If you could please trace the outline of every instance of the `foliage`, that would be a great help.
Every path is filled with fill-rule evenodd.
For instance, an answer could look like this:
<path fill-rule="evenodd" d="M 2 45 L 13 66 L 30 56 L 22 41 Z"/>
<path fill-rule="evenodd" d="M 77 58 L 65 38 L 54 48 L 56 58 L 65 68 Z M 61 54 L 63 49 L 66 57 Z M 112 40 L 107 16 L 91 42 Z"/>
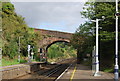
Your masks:
<path fill-rule="evenodd" d="M 94 36 L 90 30 L 89 25 L 90 25 L 87 21 L 84 25 L 80 25 L 79 27 L 73 36 L 71 40 L 71 45 L 72 43 L 73 47 L 77 49 L 77 57 L 81 60 L 79 61 L 83 61 L 83 58 L 86 57 L 86 54 L 91 54 L 91 50 L 93 49 L 93 46 L 95 42 L 94 41 Z"/>
<path fill-rule="evenodd" d="M 21 56 L 23 56 L 21 55 L 27 56 L 27 46 L 28 44 L 32 46 L 34 46 L 34 52 L 37 53 L 37 48 L 38 48 L 37 44 L 38 40 L 42 39 L 41 38 L 41 35 L 38 33 L 33 31 L 35 30 L 33 28 L 29 28 L 25 22 L 23 17 L 19 15 L 16 14 L 15 11 L 14 5 L 9 2 L 3 2 L 2 5 L 2 22 L 3 38 L 3 56 L 8 56 L 13 59 L 14 57 L 18 55 L 18 47 L 20 47 L 20 50 Z M 20 40 L 20 46 L 19 45 L 19 38 Z"/>
<path fill-rule="evenodd" d="M 2 66 L 7 66 L 12 65 L 19 64 L 18 59 L 17 58 L 11 59 L 7 58 L 9 57 L 5 57 L 3 58 L 2 59 Z M 20 63 L 24 63 L 28 61 L 25 61 L 27 60 L 21 59 Z"/>
<path fill-rule="evenodd" d="M 6 66 L 18 64 L 20 63 L 16 60 L 18 59 L 11 60 L 8 60 L 3 58 L 2 61 L 2 66 Z"/>
<path fill-rule="evenodd" d="M 48 60 L 55 59 L 57 59 L 57 61 L 60 59 L 65 59 L 69 58 L 76 57 L 76 51 L 73 47 L 66 45 L 68 44 L 62 43 L 61 42 L 59 43 L 60 42 L 56 43 L 52 45 L 48 48 Z"/>
<path fill-rule="evenodd" d="M 92 53 L 93 46 L 95 45 L 95 35 L 89 32 L 94 32 L 95 34 L 93 27 L 95 26 L 95 22 L 90 22 L 91 20 L 95 20 L 96 18 L 101 19 L 103 15 L 104 17 L 105 15 L 105 19 L 100 21 L 99 22 L 99 27 L 102 27 L 101 31 L 99 28 L 99 47 L 100 45 L 99 50 L 100 57 L 99 55 L 101 69 L 108 68 L 113 68 L 114 63 L 115 45 L 115 12 L 116 14 L 115 10 L 116 6 L 115 8 L 115 3 L 113 2 L 86 2 L 85 4 L 84 11 L 80 12 L 83 17 L 88 19 L 88 22 L 85 23 L 78 28 L 77 31 L 73 37 L 73 43 L 76 48 L 78 48 L 78 55 L 84 55 L 86 53 L 90 53 L 90 52 Z M 120 11 L 120 1 L 119 3 L 119 13 Z M 120 32 L 120 23 L 118 27 L 119 29 Z M 120 48 L 119 50 L 119 56 L 120 54 Z M 120 46 L 120 43 L 119 44 L 118 46 Z M 120 22 L 120 17 L 119 20 Z M 118 41 L 120 42 L 120 40 Z M 119 36 L 120 38 L 120 35 Z M 74 43 L 75 42 L 77 43 Z"/>

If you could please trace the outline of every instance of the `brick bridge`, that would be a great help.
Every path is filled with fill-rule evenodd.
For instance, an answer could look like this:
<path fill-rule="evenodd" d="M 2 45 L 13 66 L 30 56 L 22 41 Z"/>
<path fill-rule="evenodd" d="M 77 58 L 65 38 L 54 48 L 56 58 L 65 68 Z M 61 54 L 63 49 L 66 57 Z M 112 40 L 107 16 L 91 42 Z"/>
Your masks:
<path fill-rule="evenodd" d="M 43 38 L 44 39 L 40 40 L 38 44 L 39 48 L 39 49 L 38 51 L 39 53 L 41 48 L 43 53 L 47 53 L 47 49 L 53 44 L 57 42 L 65 42 L 69 43 L 70 41 L 70 39 L 73 34 L 71 33 L 64 32 L 56 31 L 49 30 L 39 29 L 34 29 L 35 32 L 39 32 L 42 36 Z"/>

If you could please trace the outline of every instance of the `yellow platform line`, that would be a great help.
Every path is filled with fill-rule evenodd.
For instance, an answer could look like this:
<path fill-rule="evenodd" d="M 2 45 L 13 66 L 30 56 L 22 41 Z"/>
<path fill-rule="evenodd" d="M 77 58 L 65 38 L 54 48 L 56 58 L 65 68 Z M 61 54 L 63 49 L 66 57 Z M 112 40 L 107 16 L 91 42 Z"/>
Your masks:
<path fill-rule="evenodd" d="M 73 72 L 70 78 L 70 81 L 72 81 L 75 73 L 76 71 L 76 64 Z"/>

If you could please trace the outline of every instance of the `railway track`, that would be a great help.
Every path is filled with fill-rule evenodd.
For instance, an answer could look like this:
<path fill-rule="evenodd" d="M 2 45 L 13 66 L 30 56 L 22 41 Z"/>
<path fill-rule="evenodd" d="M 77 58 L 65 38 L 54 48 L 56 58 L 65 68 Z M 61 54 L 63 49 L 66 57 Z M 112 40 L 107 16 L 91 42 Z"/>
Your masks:
<path fill-rule="evenodd" d="M 76 62 L 76 59 L 66 59 L 68 60 L 63 60 L 63 61 L 56 63 L 59 64 L 55 67 L 39 75 L 39 80 L 42 81 L 55 81 L 59 80 L 60 77 L 66 72 L 67 72 L 67 71 L 70 67 L 72 64 Z"/>
<path fill-rule="evenodd" d="M 61 78 L 59 77 L 63 77 L 62 76 L 66 71 L 67 73 L 67 71 L 74 62 L 75 64 L 76 60 L 74 59 L 75 60 L 71 59 L 72 60 L 66 59 L 69 61 L 61 61 L 62 63 L 59 62 L 59 65 L 49 71 L 42 74 L 43 77 L 39 77 L 41 78 L 40 81 L 57 81 Z M 41 76 L 41 75 L 40 74 L 40 76 Z"/>
<path fill-rule="evenodd" d="M 67 59 L 57 63 L 53 64 L 44 65 L 40 68 L 48 68 L 46 69 L 41 69 L 40 71 L 30 74 L 20 77 L 17 78 L 13 80 L 7 80 L 10 81 L 57 81 L 62 75 L 60 74 L 63 74 L 66 70 L 67 72 L 68 67 L 72 66 L 70 65 L 76 62 L 76 61 L 75 57 L 74 59 Z"/>
<path fill-rule="evenodd" d="M 43 81 L 46 80 L 44 81 L 49 80 L 54 81 L 58 78 L 56 77 L 59 77 L 60 74 L 65 71 L 65 69 L 70 65 L 68 64 L 60 64 L 60 65 L 53 69 L 52 69 L 48 72 L 46 72 L 39 76 L 43 76 L 44 77 L 40 77 L 42 81 Z"/>

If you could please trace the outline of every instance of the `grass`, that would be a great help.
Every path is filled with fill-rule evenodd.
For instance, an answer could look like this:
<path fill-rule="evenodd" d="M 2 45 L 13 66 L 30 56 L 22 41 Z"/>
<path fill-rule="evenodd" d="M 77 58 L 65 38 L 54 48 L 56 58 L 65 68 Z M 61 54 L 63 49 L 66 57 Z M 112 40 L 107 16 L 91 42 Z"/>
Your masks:
<path fill-rule="evenodd" d="M 14 65 L 27 62 L 26 60 L 21 59 L 21 61 L 19 63 L 18 60 L 16 58 L 14 59 L 2 58 L 2 66 L 5 66 Z"/>
<path fill-rule="evenodd" d="M 106 70 L 102 70 L 105 72 L 114 73 L 114 69 L 104 69 Z M 120 70 L 119 71 L 120 73 Z"/>
<path fill-rule="evenodd" d="M 3 58 L 2 61 L 2 66 L 6 66 L 18 64 L 20 63 L 16 60 L 18 59 L 8 59 L 10 60 L 6 59 Z"/>
<path fill-rule="evenodd" d="M 102 71 L 112 73 L 115 71 L 112 69 L 106 69 Z"/>

